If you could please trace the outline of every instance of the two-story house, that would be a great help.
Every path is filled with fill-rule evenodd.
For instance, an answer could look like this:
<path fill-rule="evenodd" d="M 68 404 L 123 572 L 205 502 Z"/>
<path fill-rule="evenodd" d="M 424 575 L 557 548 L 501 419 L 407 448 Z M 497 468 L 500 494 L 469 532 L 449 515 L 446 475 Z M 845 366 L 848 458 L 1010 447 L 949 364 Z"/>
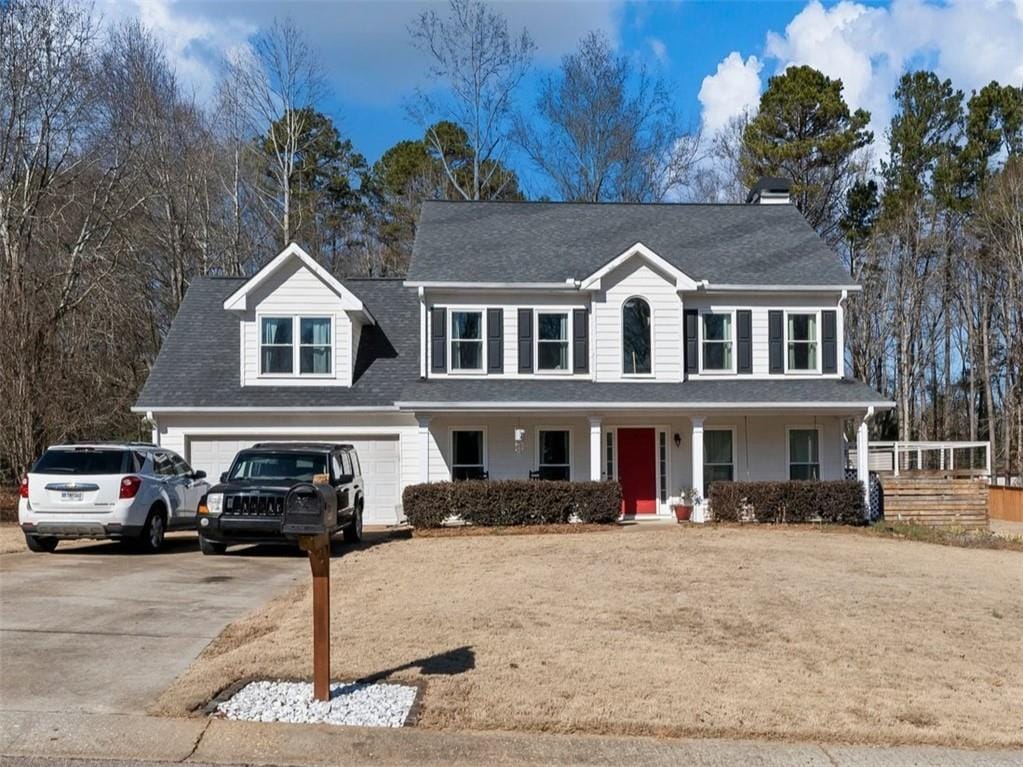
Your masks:
<path fill-rule="evenodd" d="M 626 517 L 668 516 L 671 500 L 688 487 L 704 490 L 715 480 L 836 479 L 845 476 L 845 423 L 852 420 L 862 449 L 873 412 L 893 405 L 867 385 L 844 378 L 843 312 L 848 293 L 859 290 L 832 252 L 788 201 L 787 183 L 768 178 L 752 191 L 749 204 L 590 204 L 522 202 L 426 202 L 423 207 L 410 268 L 405 280 L 336 279 L 294 244 L 249 279 L 203 278 L 192 283 L 135 408 L 150 418 L 156 440 L 175 449 L 213 477 L 225 469 L 236 451 L 257 441 L 307 439 L 354 442 L 367 480 L 366 523 L 393 523 L 401 519 L 400 492 L 410 483 L 469 478 L 618 479 L 623 489 Z"/>

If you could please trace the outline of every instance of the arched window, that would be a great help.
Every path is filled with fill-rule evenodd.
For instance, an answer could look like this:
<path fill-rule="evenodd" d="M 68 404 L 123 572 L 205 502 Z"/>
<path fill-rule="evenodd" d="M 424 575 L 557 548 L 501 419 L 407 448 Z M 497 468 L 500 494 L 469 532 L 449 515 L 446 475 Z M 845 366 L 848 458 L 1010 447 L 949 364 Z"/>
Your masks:
<path fill-rule="evenodd" d="M 651 374 L 651 314 L 649 304 L 642 298 L 635 297 L 629 299 L 624 303 L 622 311 L 623 363 L 623 373 L 627 375 Z"/>

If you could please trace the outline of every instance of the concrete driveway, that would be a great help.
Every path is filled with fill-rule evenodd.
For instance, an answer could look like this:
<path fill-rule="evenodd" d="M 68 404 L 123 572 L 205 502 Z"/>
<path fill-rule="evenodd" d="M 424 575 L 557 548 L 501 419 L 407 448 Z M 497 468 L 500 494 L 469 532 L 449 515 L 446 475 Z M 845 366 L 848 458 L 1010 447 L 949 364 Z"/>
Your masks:
<path fill-rule="evenodd" d="M 34 711 L 96 713 L 141 713 L 226 625 L 308 575 L 309 565 L 297 549 L 266 547 L 238 547 L 219 557 L 203 557 L 192 534 L 169 535 L 166 551 L 156 555 L 127 554 L 118 544 L 103 542 L 63 543 L 54 554 L 11 553 L 0 556 L 0 711 Z"/>

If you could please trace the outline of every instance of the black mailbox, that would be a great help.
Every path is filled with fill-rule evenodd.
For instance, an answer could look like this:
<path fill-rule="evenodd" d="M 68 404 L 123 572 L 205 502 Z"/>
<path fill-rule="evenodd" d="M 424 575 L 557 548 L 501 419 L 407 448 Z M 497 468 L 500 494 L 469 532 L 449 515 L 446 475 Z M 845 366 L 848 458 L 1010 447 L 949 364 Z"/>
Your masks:
<path fill-rule="evenodd" d="M 291 488 L 285 499 L 281 530 L 284 535 L 291 536 L 315 535 L 332 532 L 337 526 L 337 498 L 335 489 L 330 484 L 318 485 L 303 483 Z"/>

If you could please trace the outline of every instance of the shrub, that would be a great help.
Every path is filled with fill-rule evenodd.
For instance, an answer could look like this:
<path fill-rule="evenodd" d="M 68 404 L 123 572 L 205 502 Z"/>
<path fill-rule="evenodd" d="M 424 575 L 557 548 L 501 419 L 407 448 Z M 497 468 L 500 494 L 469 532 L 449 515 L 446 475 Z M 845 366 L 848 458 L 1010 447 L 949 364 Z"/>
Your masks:
<path fill-rule="evenodd" d="M 837 481 L 716 482 L 712 483 L 710 490 L 711 512 L 715 520 L 722 521 L 781 523 L 796 523 L 820 520 L 827 522 L 847 524 L 862 524 L 865 520 L 865 512 L 862 482 L 841 480 Z"/>
<path fill-rule="evenodd" d="M 419 528 L 438 527 L 452 515 L 469 524 L 485 526 L 536 525 L 566 523 L 575 515 L 582 522 L 607 524 L 618 520 L 621 504 L 621 490 L 617 482 L 526 481 L 520 480 L 471 480 L 467 481 L 429 483 L 408 486 L 403 493 L 404 511 L 410 525 Z"/>

